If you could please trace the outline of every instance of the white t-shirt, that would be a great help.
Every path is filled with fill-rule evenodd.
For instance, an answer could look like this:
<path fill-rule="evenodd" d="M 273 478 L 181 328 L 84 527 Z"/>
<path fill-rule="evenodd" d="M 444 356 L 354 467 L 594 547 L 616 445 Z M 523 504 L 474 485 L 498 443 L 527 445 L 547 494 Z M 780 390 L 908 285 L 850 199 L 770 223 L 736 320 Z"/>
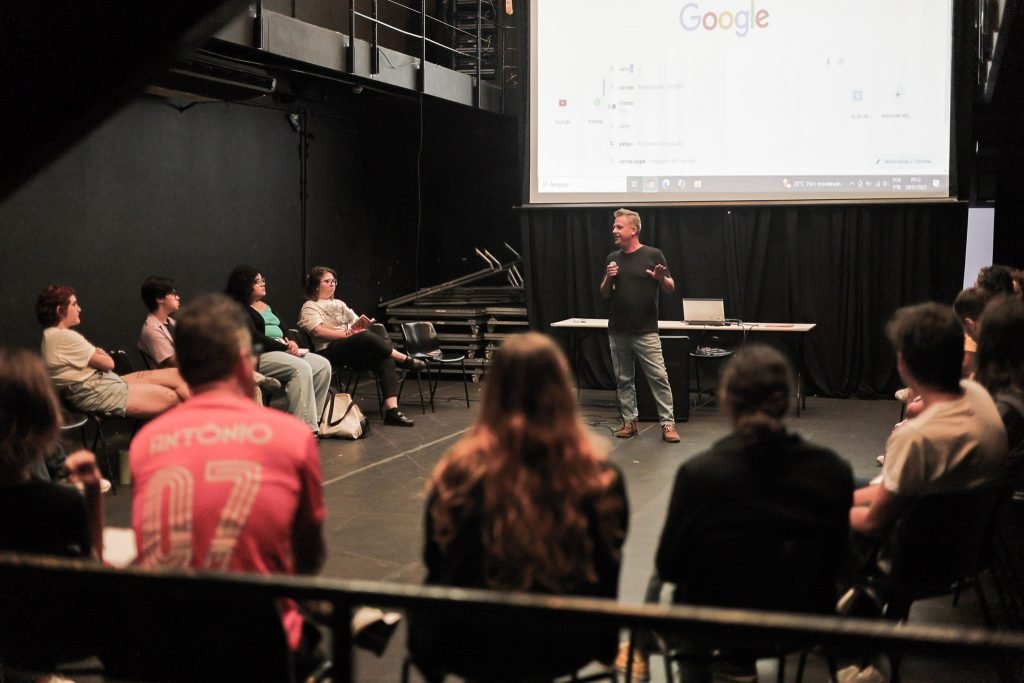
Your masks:
<path fill-rule="evenodd" d="M 51 378 L 58 389 L 86 382 L 98 374 L 98 370 L 87 365 L 97 349 L 75 330 L 50 327 L 44 330 L 41 348 L 41 354 Z"/>
<path fill-rule="evenodd" d="M 326 347 L 330 341 L 316 336 L 312 331 L 321 324 L 330 329 L 348 329 L 360 317 L 342 301 L 335 299 L 330 300 L 308 301 L 303 304 L 300 313 L 299 326 L 309 333 L 313 339 L 315 350 L 319 351 Z"/>
<path fill-rule="evenodd" d="M 910 497 L 975 489 L 1000 481 L 1006 476 L 1007 458 L 1007 437 L 995 403 L 982 386 L 971 380 L 962 380 L 960 385 L 964 393 L 957 399 L 931 405 L 915 418 L 909 420 L 891 434 L 886 446 L 882 477 L 883 486 L 892 493 Z"/>

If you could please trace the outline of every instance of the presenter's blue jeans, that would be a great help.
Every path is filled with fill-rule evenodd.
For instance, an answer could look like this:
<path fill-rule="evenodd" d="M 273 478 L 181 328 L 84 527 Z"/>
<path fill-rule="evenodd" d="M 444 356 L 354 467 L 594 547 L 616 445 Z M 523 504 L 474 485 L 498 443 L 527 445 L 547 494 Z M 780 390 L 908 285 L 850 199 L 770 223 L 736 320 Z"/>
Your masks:
<path fill-rule="evenodd" d="M 645 334 L 629 334 L 609 333 L 610 352 L 617 383 L 617 396 L 622 417 L 624 422 L 635 421 L 638 417 L 635 382 L 635 365 L 638 361 L 647 379 L 653 394 L 661 424 L 671 424 L 675 422 L 673 407 L 673 398 L 662 351 L 661 339 L 656 332 Z"/>

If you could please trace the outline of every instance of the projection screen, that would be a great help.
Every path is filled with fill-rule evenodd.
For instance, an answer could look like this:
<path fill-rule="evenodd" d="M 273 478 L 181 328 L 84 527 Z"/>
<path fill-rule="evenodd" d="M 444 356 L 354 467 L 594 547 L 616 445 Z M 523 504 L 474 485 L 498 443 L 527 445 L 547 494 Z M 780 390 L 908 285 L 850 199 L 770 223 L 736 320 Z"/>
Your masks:
<path fill-rule="evenodd" d="M 531 204 L 832 200 L 949 198 L 950 176 L 953 0 L 531 0 L 529 198 Z"/>

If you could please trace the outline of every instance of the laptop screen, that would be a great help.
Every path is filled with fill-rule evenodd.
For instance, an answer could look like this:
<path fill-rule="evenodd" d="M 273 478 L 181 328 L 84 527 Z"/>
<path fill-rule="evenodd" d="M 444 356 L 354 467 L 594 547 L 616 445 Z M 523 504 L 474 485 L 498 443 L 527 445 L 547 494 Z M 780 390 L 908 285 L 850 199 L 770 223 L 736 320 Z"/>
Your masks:
<path fill-rule="evenodd" d="M 722 324 L 725 320 L 723 299 L 690 299 L 684 298 L 682 301 L 684 322 L 696 324 L 705 323 L 713 323 Z"/>

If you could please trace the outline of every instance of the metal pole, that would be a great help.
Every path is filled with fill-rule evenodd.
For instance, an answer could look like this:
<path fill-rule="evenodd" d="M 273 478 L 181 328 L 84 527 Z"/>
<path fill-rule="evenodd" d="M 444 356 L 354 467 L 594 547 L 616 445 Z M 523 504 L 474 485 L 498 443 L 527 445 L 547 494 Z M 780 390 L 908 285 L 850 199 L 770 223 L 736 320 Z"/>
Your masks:
<path fill-rule="evenodd" d="M 371 74 L 378 74 L 380 70 L 379 63 L 380 59 L 379 54 L 379 35 L 378 8 L 379 0 L 372 0 L 372 15 L 373 19 L 371 48 L 370 69 Z"/>
<path fill-rule="evenodd" d="M 308 161 L 309 151 L 307 127 L 308 123 L 308 109 L 302 108 L 299 112 L 299 123 L 300 127 L 299 134 L 300 178 L 300 246 L 302 254 L 302 272 L 308 272 L 307 223 L 308 177 Z"/>
<path fill-rule="evenodd" d="M 426 14 L 427 10 L 426 5 L 426 0 L 421 0 L 420 4 L 421 24 L 421 45 L 420 56 L 419 93 L 425 93 L 426 87 L 426 78 L 425 74 L 427 61 L 426 48 Z"/>
<path fill-rule="evenodd" d="M 262 13 L 262 0 L 258 0 L 255 4 L 255 12 L 253 28 L 253 36 L 254 46 L 258 49 L 264 49 L 263 40 Z"/>
<path fill-rule="evenodd" d="M 347 65 L 348 73 L 355 74 L 355 32 L 356 10 L 356 0 L 350 0 L 349 12 L 348 31 Z"/>
<path fill-rule="evenodd" d="M 481 103 L 481 98 L 482 84 L 481 80 L 482 74 L 482 18 L 483 4 L 482 0 L 478 0 L 477 5 L 477 20 L 476 43 L 476 79 L 474 93 L 475 106 L 480 109 Z"/>

